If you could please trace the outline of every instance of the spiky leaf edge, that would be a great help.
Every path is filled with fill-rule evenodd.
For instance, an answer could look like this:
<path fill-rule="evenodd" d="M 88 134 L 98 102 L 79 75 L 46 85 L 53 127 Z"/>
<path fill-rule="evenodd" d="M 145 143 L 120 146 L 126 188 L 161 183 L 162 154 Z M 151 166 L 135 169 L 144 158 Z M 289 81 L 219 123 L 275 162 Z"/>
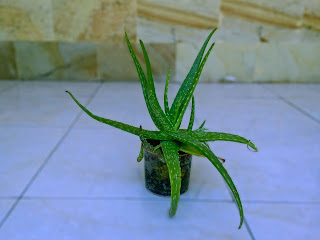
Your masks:
<path fill-rule="evenodd" d="M 177 140 L 186 144 L 190 145 L 196 149 L 204 155 L 216 168 L 220 173 L 228 185 L 232 192 L 238 206 L 239 211 L 240 215 L 240 222 L 239 229 L 240 229 L 243 223 L 243 210 L 239 194 L 232 180 L 227 171 L 223 166 L 219 160 L 208 147 L 204 144 L 190 137 L 185 133 L 181 132 L 169 132 L 168 134 Z"/>
<path fill-rule="evenodd" d="M 177 144 L 173 141 L 162 141 L 161 144 L 164 155 L 166 162 L 168 168 L 170 181 L 171 189 L 171 206 L 169 212 L 169 214 L 172 218 L 176 213 L 177 209 L 180 195 L 181 181 L 181 171 L 179 158 L 178 153 L 178 148 Z"/>

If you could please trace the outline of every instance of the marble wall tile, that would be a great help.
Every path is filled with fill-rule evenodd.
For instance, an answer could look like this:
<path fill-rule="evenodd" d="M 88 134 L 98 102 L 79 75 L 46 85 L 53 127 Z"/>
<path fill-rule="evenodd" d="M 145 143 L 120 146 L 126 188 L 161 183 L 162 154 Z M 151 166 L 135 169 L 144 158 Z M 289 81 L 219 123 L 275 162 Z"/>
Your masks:
<path fill-rule="evenodd" d="M 318 0 L 308 0 L 306 3 L 305 10 L 303 18 L 303 24 L 306 28 L 311 29 L 315 31 L 320 32 L 320 1 Z"/>
<path fill-rule="evenodd" d="M 97 79 L 97 63 L 96 44 L 93 43 L 83 42 L 70 43 L 66 42 L 60 42 L 59 45 L 59 51 L 63 59 L 63 66 L 58 68 L 45 78 L 47 79 L 51 79 L 55 80 L 59 79 L 72 80 L 86 80 Z"/>
<path fill-rule="evenodd" d="M 252 22 L 258 22 L 269 25 L 286 28 L 293 29 L 299 28 L 302 24 L 302 19 L 304 8 L 304 2 L 295 0 L 285 0 L 281 1 L 275 0 L 222 0 L 221 5 L 221 12 L 225 15 L 229 15 L 240 18 L 245 19 Z"/>
<path fill-rule="evenodd" d="M 35 79 L 39 78 L 44 79 L 78 80 L 95 79 L 97 76 L 97 71 L 96 48 L 94 43 L 78 42 L 79 43 L 51 42 L 16 42 L 15 44 L 17 64 L 18 68 L 19 76 L 22 79 Z"/>
<path fill-rule="evenodd" d="M 220 24 L 215 34 L 214 34 L 217 39 L 217 40 L 221 41 L 232 42 L 258 42 L 259 40 L 259 29 L 260 25 L 255 22 L 251 22 L 243 19 L 228 15 L 221 14 Z"/>
<path fill-rule="evenodd" d="M 199 15 L 218 19 L 219 13 L 220 0 L 178 0 L 174 1 L 168 0 L 138 0 L 138 9 L 140 12 L 140 7 L 145 8 L 149 9 L 147 10 L 153 10 L 150 8 L 156 5 L 156 6 L 162 8 L 160 7 L 168 8 L 168 11 L 174 11 L 173 14 L 179 15 L 179 14 L 184 12 L 187 13 L 195 13 Z M 162 10 L 160 8 L 159 12 Z M 186 21 L 188 20 L 187 18 Z"/>
<path fill-rule="evenodd" d="M 113 81 L 118 80 L 135 81 L 139 81 L 138 74 L 132 59 L 127 45 L 124 43 L 103 43 L 99 44 L 97 49 L 98 53 L 98 66 L 99 78 L 103 80 L 109 80 Z M 171 76 L 175 75 L 176 44 L 172 43 L 153 43 L 144 45 L 148 53 L 155 82 L 156 81 L 165 81 L 169 67 L 171 70 Z M 131 43 L 135 53 L 146 74 L 144 57 L 140 45 L 137 43 Z"/>
<path fill-rule="evenodd" d="M 314 43 L 320 42 L 320 31 L 315 31 L 309 28 L 302 28 L 300 31 L 300 42 L 304 42 L 305 43 L 309 42 Z"/>
<path fill-rule="evenodd" d="M 222 0 L 221 5 L 221 11 L 220 32 L 217 32 L 219 40 L 226 41 L 250 41 L 273 42 L 297 42 L 301 41 L 302 35 L 301 31 L 304 11 L 304 1 L 289 0 L 281 1 L 271 0 L 273 1 L 261 0 Z"/>
<path fill-rule="evenodd" d="M 47 73 L 58 67 L 63 65 L 63 59 L 59 51 L 58 44 L 57 42 L 28 42 L 22 41 L 24 42 L 16 42 L 14 43 L 16 54 L 16 59 L 19 76 L 20 79 L 30 79 L 34 78 L 39 75 Z"/>
<path fill-rule="evenodd" d="M 0 0 L 0 40 L 33 40 L 31 41 L 39 40 L 37 41 L 46 40 L 53 40 L 54 36 L 53 31 L 53 27 L 51 7 L 51 0 L 29 0 L 27 1 L 23 0 Z"/>
<path fill-rule="evenodd" d="M 128 35 L 131 39 L 135 39 L 136 35 L 136 2 L 129 0 L 93 0 L 89 1 L 85 0 L 72 0 L 68 1 L 60 0 L 53 0 L 53 9 L 54 29 L 56 40 L 69 41 L 105 41 L 116 42 L 123 38 L 124 34 L 124 29 L 126 29 Z"/>
<path fill-rule="evenodd" d="M 216 39 L 220 41 L 235 42 L 296 42 L 300 42 L 302 38 L 301 28 L 291 29 L 269 25 L 263 23 L 251 21 L 246 19 L 239 18 L 234 16 L 226 15 L 221 14 L 221 20 L 220 25 L 216 33 Z"/>
<path fill-rule="evenodd" d="M 219 18 L 219 12 L 220 0 L 208 1 L 210 0 L 201 1 L 197 0 L 197 1 L 184 0 L 174 1 L 163 0 L 159 1 L 151 0 L 138 0 L 138 9 L 137 32 L 138 38 L 142 39 L 146 42 L 157 42 L 161 41 L 166 42 L 176 42 L 180 40 L 187 41 L 197 41 L 204 36 L 206 37 L 212 29 L 218 26 Z"/>
<path fill-rule="evenodd" d="M 229 77 L 233 78 L 236 81 L 251 81 L 253 78 L 255 59 L 255 51 L 258 44 L 248 43 L 219 42 L 217 42 L 212 51 L 207 61 L 200 78 L 199 81 L 206 82 L 219 81 L 224 80 Z M 186 43 L 179 43 L 177 47 L 177 73 L 176 77 L 177 81 L 183 81 L 190 69 L 202 45 L 197 45 Z"/>
<path fill-rule="evenodd" d="M 319 67 L 320 61 L 320 43 L 275 43 L 271 44 L 259 44 L 256 53 L 256 60 L 254 78 L 257 81 L 281 81 L 304 82 L 314 82 L 319 81 L 320 75 L 320 71 Z"/>
<path fill-rule="evenodd" d="M 12 42 L 0 42 L 0 79 L 17 79 L 17 70 L 15 58 L 15 53 L 14 46 Z"/>

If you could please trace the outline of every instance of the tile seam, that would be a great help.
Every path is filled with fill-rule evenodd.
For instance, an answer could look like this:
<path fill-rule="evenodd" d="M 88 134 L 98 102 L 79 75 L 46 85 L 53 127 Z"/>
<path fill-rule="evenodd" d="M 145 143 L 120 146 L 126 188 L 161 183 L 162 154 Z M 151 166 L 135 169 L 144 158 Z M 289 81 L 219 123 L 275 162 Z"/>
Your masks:
<path fill-rule="evenodd" d="M 311 114 L 306 111 L 302 108 L 290 101 L 286 98 L 278 94 L 265 86 L 261 86 L 264 88 L 268 91 L 272 93 L 279 99 L 283 102 L 296 110 L 305 116 L 317 123 L 320 124 L 320 120 L 315 117 Z"/>
<path fill-rule="evenodd" d="M 79 111 L 75 118 L 65 133 L 54 147 L 35 173 L 28 182 L 21 193 L 11 206 L 0 222 L 0 231 L 4 224 L 11 214 L 15 209 L 21 200 L 24 196 L 24 195 L 28 190 L 35 180 L 44 168 L 52 156 L 60 146 L 64 140 L 68 135 L 75 125 L 76 123 L 79 119 L 83 112 L 84 111 Z M 100 83 L 93 92 L 89 98 L 85 106 L 89 105 L 90 103 L 96 95 L 99 90 L 100 88 L 101 90 L 102 83 Z"/>

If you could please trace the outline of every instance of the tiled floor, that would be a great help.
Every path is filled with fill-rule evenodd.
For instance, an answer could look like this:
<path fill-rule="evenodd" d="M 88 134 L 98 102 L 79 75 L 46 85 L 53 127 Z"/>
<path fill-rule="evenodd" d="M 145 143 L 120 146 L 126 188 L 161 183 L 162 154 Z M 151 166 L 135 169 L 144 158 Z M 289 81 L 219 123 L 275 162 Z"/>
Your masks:
<path fill-rule="evenodd" d="M 143 163 L 136 163 L 139 147 L 139 138 L 95 121 L 82 112 L 64 91 L 68 90 L 95 114 L 150 129 L 155 129 L 146 109 L 140 85 L 135 83 L 102 83 L 34 82 L 18 82 L 0 81 L 0 239 L 169 239 L 302 239 L 315 240 L 320 238 L 320 84 L 279 84 L 275 85 L 241 84 L 199 84 L 195 93 L 196 103 L 196 126 L 206 119 L 206 126 L 213 131 L 225 131 L 241 135 L 253 141 L 260 148 L 258 153 L 249 152 L 245 145 L 228 142 L 209 143 L 216 155 L 226 159 L 225 165 L 240 193 L 245 215 L 245 225 L 238 231 L 239 216 L 236 206 L 224 181 L 209 161 L 203 158 L 193 157 L 190 190 L 181 197 L 178 212 L 172 220 L 167 216 L 171 199 L 158 197 L 149 193 L 144 186 Z M 171 85 L 170 100 L 179 86 Z M 162 96 L 163 84 L 156 84 L 157 89 Z"/>

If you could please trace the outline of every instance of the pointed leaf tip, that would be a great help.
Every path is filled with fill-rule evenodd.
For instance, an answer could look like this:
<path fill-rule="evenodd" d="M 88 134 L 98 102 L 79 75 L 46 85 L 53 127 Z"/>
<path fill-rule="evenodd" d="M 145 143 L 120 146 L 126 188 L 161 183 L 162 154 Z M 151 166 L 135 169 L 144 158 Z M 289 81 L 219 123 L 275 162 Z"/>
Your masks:
<path fill-rule="evenodd" d="M 243 224 L 243 218 L 242 216 L 239 227 L 238 228 L 238 229 L 242 229 L 241 228 Z"/>

